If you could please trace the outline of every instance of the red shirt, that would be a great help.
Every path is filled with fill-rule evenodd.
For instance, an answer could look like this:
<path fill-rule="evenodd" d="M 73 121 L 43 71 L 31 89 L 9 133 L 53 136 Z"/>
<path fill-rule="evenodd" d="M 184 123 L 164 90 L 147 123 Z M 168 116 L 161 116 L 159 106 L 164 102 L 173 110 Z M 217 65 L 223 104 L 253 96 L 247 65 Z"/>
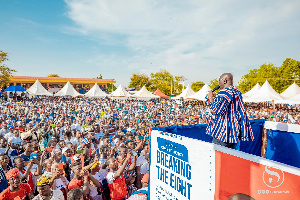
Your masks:
<path fill-rule="evenodd" d="M 28 185 L 31 187 L 31 190 L 35 188 L 34 187 L 32 176 L 32 174 L 33 173 L 29 172 L 27 180 Z M 21 172 L 21 175 L 25 174 L 26 170 L 24 170 L 19 172 Z"/>
<path fill-rule="evenodd" d="M 0 195 L 0 199 L 3 200 L 21 200 L 25 199 L 25 197 L 29 195 L 31 191 L 30 186 L 26 183 L 20 183 L 20 190 L 19 190 L 15 192 L 10 191 L 10 187 L 6 188 L 8 189 L 3 190 L 1 194 Z"/>
<path fill-rule="evenodd" d="M 74 178 L 69 182 L 68 189 L 69 191 L 73 189 L 79 188 L 83 186 L 84 184 L 84 178 L 80 179 L 82 180 L 78 180 Z"/>

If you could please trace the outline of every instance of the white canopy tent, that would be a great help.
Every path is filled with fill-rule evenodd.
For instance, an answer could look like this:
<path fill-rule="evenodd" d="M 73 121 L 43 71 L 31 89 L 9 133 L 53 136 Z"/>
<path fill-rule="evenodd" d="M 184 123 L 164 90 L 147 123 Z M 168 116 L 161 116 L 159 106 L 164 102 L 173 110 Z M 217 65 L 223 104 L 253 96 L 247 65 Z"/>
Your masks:
<path fill-rule="evenodd" d="M 211 89 L 206 83 L 198 92 L 193 95 L 186 97 L 189 99 L 195 99 L 205 101 L 205 97 L 207 96 L 208 91 L 212 90 Z"/>
<path fill-rule="evenodd" d="M 129 98 L 131 95 L 123 88 L 121 84 L 120 84 L 116 90 L 112 92 L 109 96 L 113 98 L 117 97 L 118 98 Z"/>
<path fill-rule="evenodd" d="M 283 98 L 288 99 L 289 99 L 300 94 L 300 87 L 294 82 L 293 84 L 288 87 L 285 91 L 280 94 Z"/>
<path fill-rule="evenodd" d="M 261 87 L 258 82 L 252 89 L 244 94 L 243 93 L 243 98 L 246 98 L 256 94 L 260 89 Z"/>
<path fill-rule="evenodd" d="M 294 104 L 300 104 L 300 94 L 298 94 L 298 95 L 288 99 L 284 100 L 279 100 L 275 101 L 275 103 L 279 103 Z"/>
<path fill-rule="evenodd" d="M 107 96 L 107 94 L 101 90 L 97 83 L 95 83 L 95 84 L 88 92 L 84 94 L 84 96 L 89 97 L 94 97 L 103 98 Z"/>
<path fill-rule="evenodd" d="M 70 96 L 74 97 L 82 95 L 83 94 L 78 93 L 70 83 L 69 80 L 66 85 L 58 92 L 55 94 L 53 95 L 56 96 Z"/>
<path fill-rule="evenodd" d="M 283 100 L 283 99 L 271 86 L 268 82 L 267 79 L 266 81 L 260 89 L 254 94 L 250 96 L 243 99 L 244 102 L 263 102 L 270 101 Z"/>
<path fill-rule="evenodd" d="M 189 84 L 182 92 L 181 94 L 175 97 L 170 97 L 173 99 L 177 99 L 184 98 L 184 99 L 195 94 L 195 93 L 191 88 Z"/>
<path fill-rule="evenodd" d="M 39 95 L 52 96 L 52 94 L 45 89 L 39 81 L 38 78 L 35 83 L 28 89 L 27 88 L 27 92 L 30 94 L 28 95 Z"/>
<path fill-rule="evenodd" d="M 143 86 L 140 90 L 133 95 L 131 96 L 134 98 L 149 99 L 156 98 L 160 98 L 160 97 L 154 94 L 153 94 L 147 90 L 145 86 Z"/>

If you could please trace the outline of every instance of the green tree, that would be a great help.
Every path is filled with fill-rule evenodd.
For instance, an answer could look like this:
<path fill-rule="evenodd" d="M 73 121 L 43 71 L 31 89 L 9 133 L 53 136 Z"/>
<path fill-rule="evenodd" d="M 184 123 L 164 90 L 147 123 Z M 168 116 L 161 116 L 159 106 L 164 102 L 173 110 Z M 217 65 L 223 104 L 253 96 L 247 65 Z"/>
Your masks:
<path fill-rule="evenodd" d="M 14 71 L 15 72 L 17 71 L 6 66 L 5 61 L 9 60 L 8 59 L 8 53 L 6 52 L 2 52 L 4 51 L 0 50 L 0 87 L 5 86 L 9 84 L 9 79 L 12 75 Z"/>
<path fill-rule="evenodd" d="M 282 79 L 283 80 L 278 80 L 278 84 L 277 82 L 278 87 L 277 89 L 279 93 L 283 92 L 285 90 L 294 82 L 299 85 L 300 85 L 300 61 L 297 61 L 290 58 L 287 58 L 279 68 L 278 71 L 279 74 Z"/>
<path fill-rule="evenodd" d="M 59 75 L 57 74 L 49 74 L 48 77 L 59 77 Z"/>
<path fill-rule="evenodd" d="M 102 74 L 100 74 L 98 78 L 97 76 L 97 79 L 102 79 Z"/>
<path fill-rule="evenodd" d="M 130 82 L 128 88 L 136 88 L 134 89 L 139 90 L 145 85 L 147 87 L 149 87 L 150 83 L 149 82 L 149 77 L 145 74 L 134 73 L 130 78 L 131 81 Z"/>
<path fill-rule="evenodd" d="M 107 86 L 108 92 L 112 92 L 112 87 L 114 92 L 117 88 L 114 84 L 111 83 L 107 83 Z"/>
<path fill-rule="evenodd" d="M 218 85 L 219 85 L 219 83 L 218 79 L 214 79 L 210 81 L 209 86 L 209 87 L 213 89 Z"/>
<path fill-rule="evenodd" d="M 183 76 L 175 76 L 171 75 L 171 73 L 166 70 L 161 69 L 159 72 L 153 73 L 150 74 L 150 81 L 149 79 L 150 84 L 147 88 L 148 90 L 154 92 L 158 87 L 164 94 L 169 95 L 171 95 L 171 93 L 174 95 L 181 93 L 182 89 L 182 85 L 179 83 L 187 79 Z M 171 90 L 172 88 L 172 92 Z"/>
<path fill-rule="evenodd" d="M 191 86 L 191 87 L 195 93 L 196 92 L 197 92 L 206 84 L 201 81 L 197 81 L 199 82 L 193 82 Z"/>

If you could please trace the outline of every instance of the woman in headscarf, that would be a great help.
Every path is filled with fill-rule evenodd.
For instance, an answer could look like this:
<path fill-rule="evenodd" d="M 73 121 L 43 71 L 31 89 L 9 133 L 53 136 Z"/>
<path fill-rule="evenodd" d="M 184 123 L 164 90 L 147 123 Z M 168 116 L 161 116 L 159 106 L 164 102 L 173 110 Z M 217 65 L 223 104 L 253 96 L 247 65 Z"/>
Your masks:
<path fill-rule="evenodd" d="M 59 190 L 52 190 L 50 185 L 51 183 L 51 179 L 53 178 L 46 176 L 41 176 L 37 181 L 37 190 L 39 194 L 35 197 L 34 196 L 33 200 L 64 200 L 64 198 L 63 193 Z"/>
<path fill-rule="evenodd" d="M 10 185 L 9 187 L 2 192 L 0 194 L 0 199 L 3 200 L 12 200 L 16 198 L 23 200 L 24 199 L 29 197 L 31 190 L 30 186 L 26 183 L 21 183 L 21 177 L 19 169 L 15 168 L 13 168 L 6 173 L 6 177 Z"/>

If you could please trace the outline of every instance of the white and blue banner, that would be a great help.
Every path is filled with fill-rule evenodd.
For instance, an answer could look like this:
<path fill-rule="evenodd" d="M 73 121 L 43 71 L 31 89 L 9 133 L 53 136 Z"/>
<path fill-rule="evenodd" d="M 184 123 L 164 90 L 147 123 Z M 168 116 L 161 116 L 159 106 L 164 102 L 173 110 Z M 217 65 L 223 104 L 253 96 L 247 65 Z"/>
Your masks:
<path fill-rule="evenodd" d="M 213 199 L 214 195 L 214 160 L 215 162 L 213 145 L 205 142 L 155 130 L 151 131 L 151 156 L 150 179 L 150 199 L 164 200 L 169 199 L 187 200 L 194 199 Z M 201 162 L 201 169 L 198 167 Z"/>

